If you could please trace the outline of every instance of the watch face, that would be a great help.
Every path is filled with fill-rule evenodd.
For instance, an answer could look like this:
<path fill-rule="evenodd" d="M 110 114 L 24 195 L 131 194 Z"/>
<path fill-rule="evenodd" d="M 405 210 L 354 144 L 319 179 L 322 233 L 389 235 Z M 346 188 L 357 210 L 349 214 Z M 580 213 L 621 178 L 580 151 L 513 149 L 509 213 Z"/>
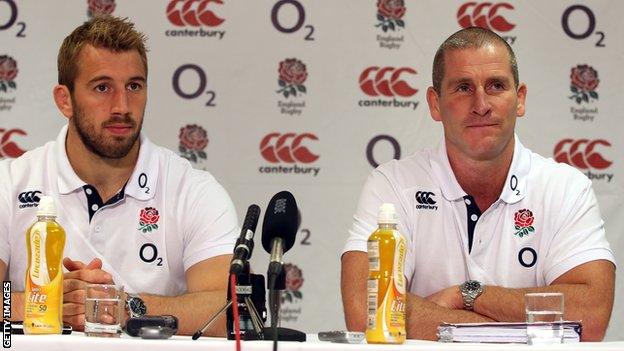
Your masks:
<path fill-rule="evenodd" d="M 141 316 L 145 315 L 147 311 L 145 305 L 142 300 L 135 298 L 131 298 L 129 301 L 129 306 L 131 311 L 136 315 Z"/>
<path fill-rule="evenodd" d="M 478 281 L 472 280 L 470 280 L 466 282 L 464 287 L 466 291 L 471 291 L 469 292 L 476 291 L 481 287 L 481 285 Z"/>

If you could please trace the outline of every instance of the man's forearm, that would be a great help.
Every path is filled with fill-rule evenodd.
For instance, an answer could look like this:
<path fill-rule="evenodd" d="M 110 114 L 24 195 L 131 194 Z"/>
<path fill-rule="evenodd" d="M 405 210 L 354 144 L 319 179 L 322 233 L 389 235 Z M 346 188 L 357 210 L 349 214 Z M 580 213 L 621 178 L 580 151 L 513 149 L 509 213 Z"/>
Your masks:
<path fill-rule="evenodd" d="M 199 329 L 217 312 L 226 304 L 226 290 L 216 290 L 214 291 L 205 291 L 189 293 L 173 297 L 161 296 L 145 294 L 140 294 L 148 309 L 148 315 L 173 315 L 177 317 L 179 321 L 179 327 L 178 334 L 185 335 L 192 335 Z M 210 336 L 225 336 L 226 332 L 226 320 L 224 312 L 209 328 L 204 334 Z"/>
<path fill-rule="evenodd" d="M 11 292 L 11 321 L 23 321 L 25 308 L 24 306 L 25 296 L 24 292 Z"/>
<path fill-rule="evenodd" d="M 611 262 L 604 260 L 596 260 L 578 266 L 562 275 L 554 281 L 549 286 L 532 288 L 512 289 L 493 286 L 486 286 L 483 293 L 475 302 L 475 311 L 499 321 L 525 321 L 524 300 L 524 294 L 528 292 L 562 292 L 564 296 L 564 320 L 581 320 L 583 324 L 582 341 L 598 341 L 603 339 L 609 321 L 613 304 L 615 275 L 615 267 Z"/>
<path fill-rule="evenodd" d="M 463 310 L 456 310 L 443 307 L 413 294 L 407 294 L 407 311 L 406 317 L 407 335 L 409 339 L 437 340 L 437 327 L 443 322 L 455 323 L 480 322 L 490 322 L 492 319 L 474 312 Z"/>

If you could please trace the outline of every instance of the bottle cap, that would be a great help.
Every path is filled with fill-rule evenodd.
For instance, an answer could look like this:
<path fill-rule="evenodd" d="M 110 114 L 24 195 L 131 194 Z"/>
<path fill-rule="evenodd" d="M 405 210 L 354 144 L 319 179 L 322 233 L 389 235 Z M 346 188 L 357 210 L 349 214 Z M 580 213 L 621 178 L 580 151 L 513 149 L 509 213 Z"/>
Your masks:
<path fill-rule="evenodd" d="M 380 207 L 378 218 L 378 223 L 382 224 L 397 224 L 398 222 L 398 217 L 394 204 L 390 203 L 383 203 Z"/>
<path fill-rule="evenodd" d="M 56 216 L 56 209 L 55 205 L 54 200 L 51 196 L 45 196 L 45 195 L 40 197 L 40 200 L 37 209 L 37 216 Z"/>

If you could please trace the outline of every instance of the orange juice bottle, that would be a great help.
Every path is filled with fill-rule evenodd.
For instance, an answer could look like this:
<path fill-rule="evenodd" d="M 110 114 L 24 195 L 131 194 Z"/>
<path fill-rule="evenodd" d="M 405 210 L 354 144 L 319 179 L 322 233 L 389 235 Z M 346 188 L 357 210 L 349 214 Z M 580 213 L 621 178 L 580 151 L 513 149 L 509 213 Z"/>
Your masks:
<path fill-rule="evenodd" d="M 61 334 L 62 328 L 63 283 L 62 261 L 66 235 L 64 230 L 56 221 L 56 211 L 54 200 L 49 196 L 41 196 L 37 212 L 37 221 L 26 231 L 26 239 L 28 255 L 28 264 L 26 272 L 25 291 L 25 309 L 23 329 L 26 334 Z"/>
<path fill-rule="evenodd" d="M 404 261 L 406 253 L 406 240 L 397 230 L 398 219 L 394 205 L 389 203 L 384 203 L 380 208 L 378 219 L 378 229 L 370 235 L 368 239 L 369 275 L 367 283 L 368 301 L 368 312 L 366 338 L 368 343 L 388 343 L 399 344 L 404 342 L 406 338 L 405 320 L 406 298 L 406 286 L 404 274 Z"/>

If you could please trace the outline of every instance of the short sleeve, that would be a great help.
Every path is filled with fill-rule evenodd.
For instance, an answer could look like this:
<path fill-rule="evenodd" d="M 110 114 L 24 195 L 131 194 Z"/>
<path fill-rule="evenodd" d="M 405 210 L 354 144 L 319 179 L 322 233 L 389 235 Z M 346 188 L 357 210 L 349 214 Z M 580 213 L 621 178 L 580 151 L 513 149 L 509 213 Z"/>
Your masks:
<path fill-rule="evenodd" d="M 9 237 L 10 233 L 9 229 L 11 217 L 10 195 L 12 192 L 10 183 L 9 160 L 0 161 L 0 258 L 4 263 L 8 265 L 10 260 L 10 242 Z"/>
<path fill-rule="evenodd" d="M 606 238 L 604 227 L 604 222 L 601 217 L 597 200 L 590 181 L 586 180 L 585 185 L 576 198 L 572 198 L 557 210 L 565 215 L 560 217 L 556 232 L 550 244 L 544 264 L 544 276 L 546 283 L 550 284 L 561 275 L 573 268 L 589 261 L 604 259 L 615 263 L 614 255 Z"/>
<path fill-rule="evenodd" d="M 221 255 L 232 253 L 238 230 L 237 215 L 232 200 L 226 191 L 212 176 L 205 172 L 201 172 L 201 179 L 192 186 L 187 188 L 188 193 L 186 197 L 186 201 L 182 204 L 184 208 L 182 225 L 183 231 L 183 259 L 185 271 L 193 265 L 206 259 Z"/>

